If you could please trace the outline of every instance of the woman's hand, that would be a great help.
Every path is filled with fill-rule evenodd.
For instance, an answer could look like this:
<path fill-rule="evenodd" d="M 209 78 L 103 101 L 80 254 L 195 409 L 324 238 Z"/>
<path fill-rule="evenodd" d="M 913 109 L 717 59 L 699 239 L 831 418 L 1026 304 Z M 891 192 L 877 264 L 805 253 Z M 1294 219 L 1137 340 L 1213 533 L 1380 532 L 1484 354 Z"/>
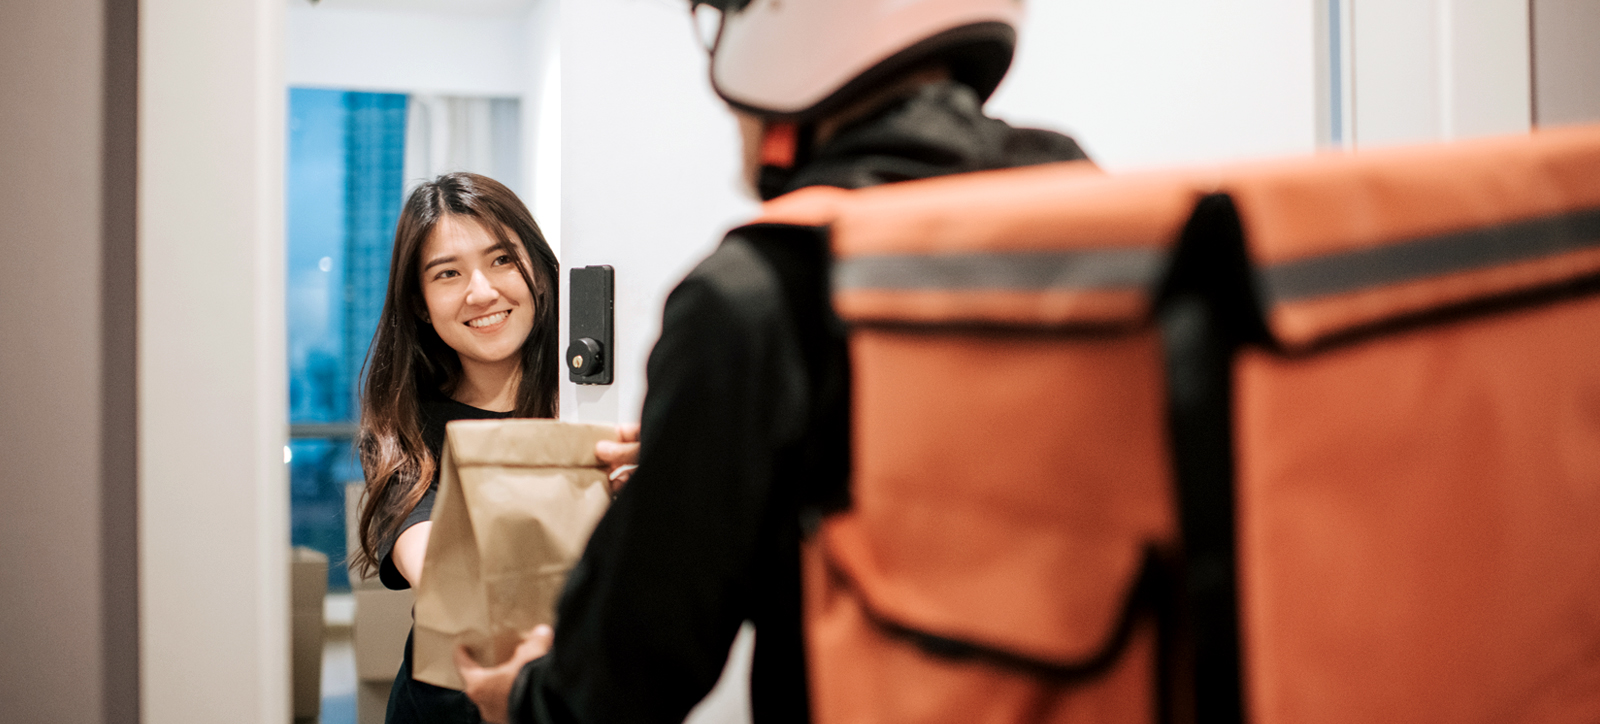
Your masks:
<path fill-rule="evenodd" d="M 617 493 L 629 479 L 637 464 L 639 452 L 639 434 L 640 428 L 638 424 L 618 425 L 618 441 L 601 441 L 596 444 L 595 451 L 596 456 L 605 467 L 611 481 L 611 494 Z"/>
<path fill-rule="evenodd" d="M 464 646 L 457 646 L 454 653 L 455 665 L 465 685 L 464 692 L 476 705 L 483 720 L 491 724 L 505 724 L 509 717 L 509 697 L 516 679 L 525 664 L 548 653 L 553 637 L 551 626 L 541 624 L 532 630 L 514 652 L 512 658 L 499 665 L 487 668 L 478 666 Z"/>

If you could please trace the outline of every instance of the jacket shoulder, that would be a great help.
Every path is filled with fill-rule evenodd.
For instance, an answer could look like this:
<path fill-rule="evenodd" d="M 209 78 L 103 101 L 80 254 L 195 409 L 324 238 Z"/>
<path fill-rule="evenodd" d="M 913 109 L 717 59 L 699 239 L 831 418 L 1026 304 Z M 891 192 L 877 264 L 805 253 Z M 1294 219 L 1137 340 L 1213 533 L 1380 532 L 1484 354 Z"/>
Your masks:
<path fill-rule="evenodd" d="M 714 252 L 696 266 L 669 296 L 668 307 L 691 301 L 697 306 L 713 304 L 739 319 L 761 321 L 783 314 L 783 285 L 772 259 L 761 250 L 763 245 L 788 243 L 786 238 L 795 227 L 781 227 L 773 225 L 757 225 L 737 228 L 729 232 Z"/>

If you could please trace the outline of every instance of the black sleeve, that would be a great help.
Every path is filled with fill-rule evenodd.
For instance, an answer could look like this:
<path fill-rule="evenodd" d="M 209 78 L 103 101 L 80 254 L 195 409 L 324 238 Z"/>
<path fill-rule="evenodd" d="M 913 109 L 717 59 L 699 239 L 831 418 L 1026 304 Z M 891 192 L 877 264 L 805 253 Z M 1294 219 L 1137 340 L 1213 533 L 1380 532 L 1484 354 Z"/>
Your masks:
<path fill-rule="evenodd" d="M 415 507 L 392 536 L 386 537 L 378 543 L 379 564 L 379 580 L 387 589 L 400 590 L 410 588 L 410 584 L 398 570 L 392 558 L 393 549 L 400 535 L 413 526 L 431 519 L 431 515 L 436 497 L 437 487 L 433 486 L 428 489 Z"/>
<path fill-rule="evenodd" d="M 727 242 L 672 292 L 667 302 L 661 336 L 648 362 L 639 467 L 593 535 L 562 596 L 552 653 L 526 666 L 510 701 L 513 722 L 680 722 L 718 680 L 737 629 L 749 615 L 752 568 L 764 510 L 772 493 L 773 457 L 778 441 L 796 436 L 802 417 L 805 379 L 770 271 L 746 245 Z"/>

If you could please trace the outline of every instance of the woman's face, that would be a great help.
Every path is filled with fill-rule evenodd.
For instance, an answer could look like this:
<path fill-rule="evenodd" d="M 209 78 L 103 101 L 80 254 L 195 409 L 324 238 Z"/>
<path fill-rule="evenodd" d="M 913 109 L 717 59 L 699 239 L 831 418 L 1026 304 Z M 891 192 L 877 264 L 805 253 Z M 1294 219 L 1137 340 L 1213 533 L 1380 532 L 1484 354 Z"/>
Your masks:
<path fill-rule="evenodd" d="M 499 247 L 496 238 L 472 219 L 446 215 L 437 223 L 421 250 L 421 287 L 430 323 L 444 342 L 459 354 L 465 368 L 475 363 L 493 365 L 516 359 L 535 322 L 534 298 L 511 254 Z M 522 254 L 520 241 L 508 230 L 518 254 Z"/>

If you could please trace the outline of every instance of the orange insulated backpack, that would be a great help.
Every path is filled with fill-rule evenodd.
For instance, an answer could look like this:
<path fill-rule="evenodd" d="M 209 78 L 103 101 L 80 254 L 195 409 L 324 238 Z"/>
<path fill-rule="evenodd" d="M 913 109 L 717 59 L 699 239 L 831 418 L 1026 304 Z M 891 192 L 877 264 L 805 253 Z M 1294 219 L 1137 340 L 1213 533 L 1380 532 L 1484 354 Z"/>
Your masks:
<path fill-rule="evenodd" d="M 1600 127 L 1499 139 L 1172 173 L 1102 174 L 1079 162 L 955 176 L 849 191 L 810 188 L 769 204 L 766 221 L 827 227 L 832 249 L 832 303 L 848 331 L 851 382 L 849 506 L 825 515 L 803 545 L 805 632 L 813 717 L 822 724 L 1090 722 L 1589 722 L 1600 720 Z"/>

